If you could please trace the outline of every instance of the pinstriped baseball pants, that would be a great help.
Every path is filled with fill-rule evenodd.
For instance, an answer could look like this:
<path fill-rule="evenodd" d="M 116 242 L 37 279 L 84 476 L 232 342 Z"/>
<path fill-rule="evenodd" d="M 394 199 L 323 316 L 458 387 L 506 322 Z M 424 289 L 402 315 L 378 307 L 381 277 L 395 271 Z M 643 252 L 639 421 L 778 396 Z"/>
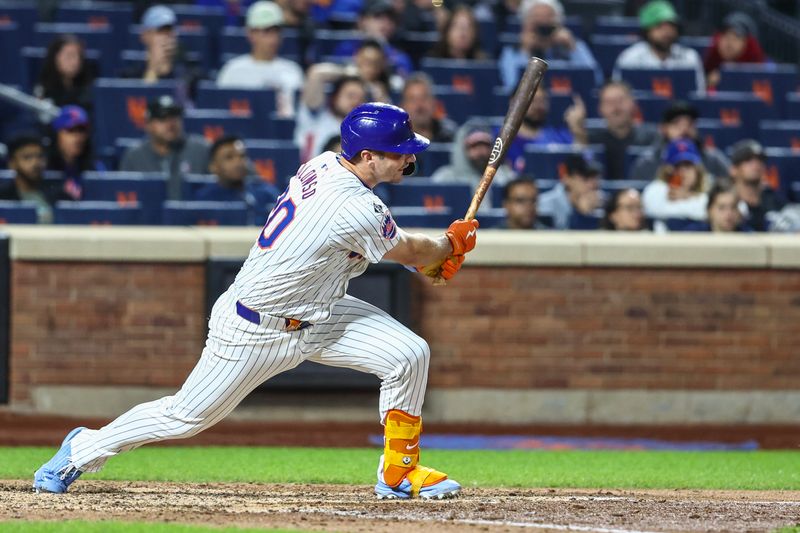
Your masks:
<path fill-rule="evenodd" d="M 235 311 L 236 298 L 230 289 L 215 302 L 209 325 L 209 335 L 200 359 L 179 391 L 174 395 L 137 405 L 101 429 L 81 431 L 71 442 L 71 464 L 85 472 L 98 472 L 110 457 L 149 443 L 169 439 L 188 438 L 212 426 L 224 418 L 256 387 L 273 376 L 295 367 L 305 360 L 372 373 L 382 380 L 380 392 L 380 419 L 391 409 L 399 409 L 413 415 L 420 415 L 426 388 L 430 352 L 426 342 L 386 313 L 372 305 L 349 296 L 336 303 L 329 320 L 299 331 L 289 332 L 282 330 L 283 320 L 263 315 L 261 324 L 257 325 L 241 318 Z"/>

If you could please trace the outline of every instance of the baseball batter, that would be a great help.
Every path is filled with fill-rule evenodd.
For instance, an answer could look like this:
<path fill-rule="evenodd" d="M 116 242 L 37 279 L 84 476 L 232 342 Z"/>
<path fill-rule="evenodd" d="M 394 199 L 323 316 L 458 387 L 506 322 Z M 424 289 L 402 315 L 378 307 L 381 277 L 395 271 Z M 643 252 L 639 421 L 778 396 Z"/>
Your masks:
<path fill-rule="evenodd" d="M 379 462 L 375 492 L 379 498 L 444 498 L 456 495 L 461 486 L 439 471 L 418 464 L 422 406 L 426 387 L 430 352 L 427 343 L 382 310 L 345 294 L 349 279 L 362 274 L 368 265 L 384 258 L 407 265 L 427 265 L 445 260 L 442 275 L 447 280 L 457 273 L 465 254 L 475 247 L 478 222 L 457 220 L 438 239 L 406 232 L 396 226 L 388 209 L 371 190 L 380 182 L 397 183 L 414 170 L 416 155 L 430 145 L 427 138 L 414 133 L 405 111 L 389 104 L 369 103 L 356 107 L 341 123 L 342 153 L 325 152 L 302 166 L 281 195 L 236 279 L 214 305 L 209 324 L 209 334 L 201 358 L 177 394 L 136 406 L 100 430 L 77 428 L 68 433 L 56 455 L 35 472 L 33 486 L 36 491 L 62 493 L 84 472 L 98 472 L 110 457 L 155 441 L 190 437 L 222 420 L 249 393 L 266 380 L 307 360 L 372 373 L 381 378 L 380 415 L 385 430 L 384 449 Z"/>

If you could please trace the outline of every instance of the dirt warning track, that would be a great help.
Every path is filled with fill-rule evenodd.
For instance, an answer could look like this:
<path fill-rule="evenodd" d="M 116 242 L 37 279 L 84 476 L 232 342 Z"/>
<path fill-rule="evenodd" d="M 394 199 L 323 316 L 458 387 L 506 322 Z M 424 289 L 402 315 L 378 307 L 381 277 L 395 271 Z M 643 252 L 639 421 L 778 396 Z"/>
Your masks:
<path fill-rule="evenodd" d="M 196 484 L 121 482 L 81 480 L 68 495 L 33 494 L 27 481 L 0 481 L 0 520 L 61 520 L 65 519 L 147 521 L 259 527 L 283 527 L 322 531 L 397 532 L 419 530 L 451 532 L 464 531 L 599 531 L 608 533 L 737 531 L 741 532 L 766 531 L 800 522 L 800 491 L 660 491 L 466 488 L 458 499 L 446 501 L 376 501 L 369 486 L 278 484 Z"/>

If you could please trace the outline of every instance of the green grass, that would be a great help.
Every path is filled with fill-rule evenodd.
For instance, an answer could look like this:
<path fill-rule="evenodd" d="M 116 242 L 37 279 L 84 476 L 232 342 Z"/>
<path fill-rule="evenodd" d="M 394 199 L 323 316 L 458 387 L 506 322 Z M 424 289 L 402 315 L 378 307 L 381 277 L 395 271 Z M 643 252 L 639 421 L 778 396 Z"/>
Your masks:
<path fill-rule="evenodd" d="M 423 450 L 423 464 L 442 470 L 465 486 L 498 487 L 645 488 L 751 489 L 758 490 L 777 489 L 800 490 L 800 451 L 721 452 L 570 451 L 457 451 Z M 192 482 L 274 482 L 372 484 L 379 451 L 375 449 L 263 448 L 257 447 L 149 447 L 111 459 L 102 473 L 85 475 L 90 479 Z M 54 448 L 0 448 L 0 479 L 29 479 L 34 470 L 54 453 Z"/>
<path fill-rule="evenodd" d="M 299 530 L 234 528 L 230 527 L 219 528 L 178 524 L 133 522 L 102 521 L 98 522 L 77 521 L 55 522 L 35 522 L 8 521 L 0 523 L 0 529 L 5 533 L 154 533 L 298 533 Z"/>

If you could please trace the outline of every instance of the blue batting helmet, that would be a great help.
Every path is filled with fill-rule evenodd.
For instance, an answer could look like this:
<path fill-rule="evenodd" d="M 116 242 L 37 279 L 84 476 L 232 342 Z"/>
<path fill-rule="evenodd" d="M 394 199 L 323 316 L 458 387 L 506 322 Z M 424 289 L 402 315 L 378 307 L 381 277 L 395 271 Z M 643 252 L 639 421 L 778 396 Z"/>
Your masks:
<path fill-rule="evenodd" d="M 429 139 L 421 135 L 414 133 L 407 112 L 397 106 L 381 103 L 372 102 L 356 106 L 344 119 L 340 127 L 341 135 L 342 155 L 349 160 L 359 154 L 361 150 L 368 149 L 380 151 L 407 154 L 415 154 L 426 149 L 430 143 Z"/>

